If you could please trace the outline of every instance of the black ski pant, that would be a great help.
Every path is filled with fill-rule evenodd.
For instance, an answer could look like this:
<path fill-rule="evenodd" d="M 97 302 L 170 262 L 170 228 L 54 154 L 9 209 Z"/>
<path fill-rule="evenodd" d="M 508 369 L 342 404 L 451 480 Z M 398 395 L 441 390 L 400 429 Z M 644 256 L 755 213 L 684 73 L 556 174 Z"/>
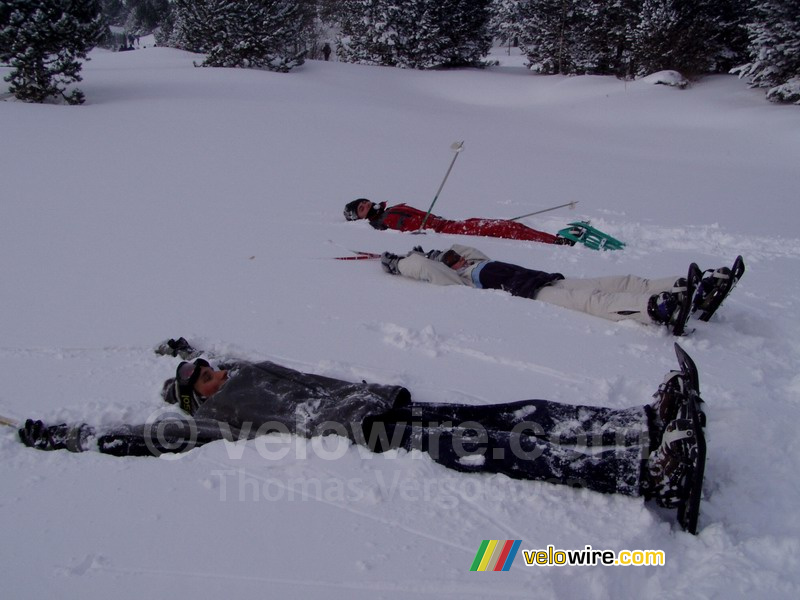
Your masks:
<path fill-rule="evenodd" d="M 599 407 L 561 404 L 544 400 L 527 400 L 513 403 L 479 406 L 447 404 L 414 404 L 387 412 L 364 423 L 364 439 L 359 441 L 378 453 L 393 448 L 415 449 L 428 453 L 435 462 L 454 470 L 465 472 L 501 473 L 513 478 L 545 481 L 590 489 L 597 492 L 639 495 L 641 470 L 649 450 L 648 418 L 644 406 L 622 410 Z"/>
<path fill-rule="evenodd" d="M 530 299 L 535 299 L 537 293 L 541 288 L 550 283 L 564 278 L 561 274 L 544 272 L 530 269 L 513 264 L 497 261 L 490 261 L 483 266 L 479 275 L 481 285 L 487 289 L 500 289 L 508 292 L 513 295 Z"/>

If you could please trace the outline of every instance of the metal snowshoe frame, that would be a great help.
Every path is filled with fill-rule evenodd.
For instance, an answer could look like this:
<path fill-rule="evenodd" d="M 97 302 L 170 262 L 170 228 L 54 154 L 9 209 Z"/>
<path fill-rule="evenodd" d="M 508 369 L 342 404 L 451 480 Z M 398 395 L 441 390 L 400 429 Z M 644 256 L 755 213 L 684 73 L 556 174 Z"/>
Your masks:
<path fill-rule="evenodd" d="M 688 413 L 693 425 L 695 445 L 696 443 L 687 495 L 679 504 L 677 514 L 677 519 L 682 529 L 696 536 L 702 492 L 706 454 L 706 442 L 704 432 L 706 417 L 701 407 L 703 401 L 699 394 L 699 375 L 695 363 L 687 353 L 675 342 L 675 350 L 679 365 L 686 379 L 688 397 Z"/>
<path fill-rule="evenodd" d="M 699 320 L 708 322 L 734 288 L 744 273 L 746 268 L 742 257 L 740 254 L 735 260 L 730 270 L 726 279 L 722 280 L 715 269 L 707 271 L 702 275 L 721 279 L 717 284 L 713 286 L 709 293 L 710 297 L 707 306 L 703 309 L 698 308 L 694 310 L 701 310 Z"/>

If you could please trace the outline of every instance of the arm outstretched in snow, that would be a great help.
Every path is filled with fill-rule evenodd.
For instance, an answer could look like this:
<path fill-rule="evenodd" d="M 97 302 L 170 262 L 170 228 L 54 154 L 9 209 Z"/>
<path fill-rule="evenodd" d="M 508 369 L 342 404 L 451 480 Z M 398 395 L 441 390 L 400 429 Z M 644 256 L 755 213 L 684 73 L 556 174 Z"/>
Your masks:
<path fill-rule="evenodd" d="M 428 282 L 440 285 L 469 285 L 469 283 L 460 277 L 458 273 L 446 265 L 438 261 L 429 259 L 420 254 L 412 253 L 411 255 L 398 261 L 397 266 L 398 272 L 403 276 Z"/>
<path fill-rule="evenodd" d="M 469 262 L 482 262 L 491 260 L 489 257 L 479 250 L 473 247 L 457 244 L 453 244 L 451 247 L 452 250 L 464 258 Z"/>

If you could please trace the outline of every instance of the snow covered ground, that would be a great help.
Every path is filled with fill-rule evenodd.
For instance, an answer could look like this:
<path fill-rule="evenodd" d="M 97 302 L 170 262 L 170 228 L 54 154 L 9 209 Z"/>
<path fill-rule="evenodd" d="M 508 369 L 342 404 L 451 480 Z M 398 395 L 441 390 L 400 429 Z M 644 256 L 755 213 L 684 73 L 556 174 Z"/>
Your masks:
<path fill-rule="evenodd" d="M 578 277 L 632 273 L 648 276 L 682 275 L 692 260 L 708 269 L 745 255 L 749 271 L 719 314 L 680 342 L 698 362 L 708 417 L 708 458 L 699 536 L 680 532 L 673 515 L 641 501 L 496 476 L 471 476 L 448 471 L 419 454 L 366 455 L 358 448 L 291 440 L 282 459 L 266 459 L 264 443 L 210 444 L 173 461 L 34 451 L 21 446 L 10 427 L 0 432 L 0 551 L 5 597 L 114 598 L 164 597 L 399 598 L 575 598 L 644 597 L 797 598 L 800 593 L 800 436 L 800 240 L 798 233 L 800 177 L 800 110 L 773 105 L 733 76 L 708 77 L 686 89 L 600 77 L 543 77 L 530 74 L 498 50 L 501 65 L 485 71 L 419 72 L 313 61 L 287 75 L 255 71 L 193 68 L 194 55 L 161 47 L 122 53 L 94 52 L 83 70 L 87 104 L 81 107 L 0 102 L 2 214 L 0 228 L 0 415 L 97 424 L 142 422 L 161 408 L 159 389 L 178 361 L 152 354 L 158 341 L 181 335 L 208 349 L 336 377 L 406 385 L 418 400 L 489 403 L 536 397 L 622 408 L 647 402 L 666 371 L 674 367 L 673 338 L 660 328 L 606 321 L 498 292 L 438 287 L 386 275 L 375 261 L 335 261 L 345 248 L 396 252 L 470 242 L 495 258 Z M 538 229 L 552 232 L 582 218 L 628 243 L 616 253 L 502 240 L 381 232 L 342 219 L 343 203 L 360 196 L 427 208 L 451 159 L 450 144 L 459 139 L 466 144 L 435 209 L 447 217 L 509 217 L 577 199 L 579 206 L 528 219 Z M 665 567 L 527 567 L 519 556 L 509 574 L 468 573 L 482 539 L 522 539 L 522 548 L 664 549 Z"/>

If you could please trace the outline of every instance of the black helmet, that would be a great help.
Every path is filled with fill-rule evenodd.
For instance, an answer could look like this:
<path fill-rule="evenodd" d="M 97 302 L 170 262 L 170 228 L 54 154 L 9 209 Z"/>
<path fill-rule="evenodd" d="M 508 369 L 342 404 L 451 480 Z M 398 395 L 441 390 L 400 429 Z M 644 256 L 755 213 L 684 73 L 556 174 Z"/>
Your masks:
<path fill-rule="evenodd" d="M 371 203 L 370 199 L 364 198 L 359 198 L 346 204 L 343 213 L 347 221 L 359 220 L 358 211 L 358 207 L 361 202 L 366 201 Z"/>
<path fill-rule="evenodd" d="M 180 408 L 192 416 L 203 401 L 203 399 L 194 391 L 194 385 L 199 377 L 200 373 L 202 367 L 209 367 L 210 365 L 205 359 L 197 359 L 192 362 L 183 361 L 179 364 L 176 370 L 176 376 L 165 381 L 162 391 L 162 396 L 165 401 L 172 404 L 178 404 Z"/>

